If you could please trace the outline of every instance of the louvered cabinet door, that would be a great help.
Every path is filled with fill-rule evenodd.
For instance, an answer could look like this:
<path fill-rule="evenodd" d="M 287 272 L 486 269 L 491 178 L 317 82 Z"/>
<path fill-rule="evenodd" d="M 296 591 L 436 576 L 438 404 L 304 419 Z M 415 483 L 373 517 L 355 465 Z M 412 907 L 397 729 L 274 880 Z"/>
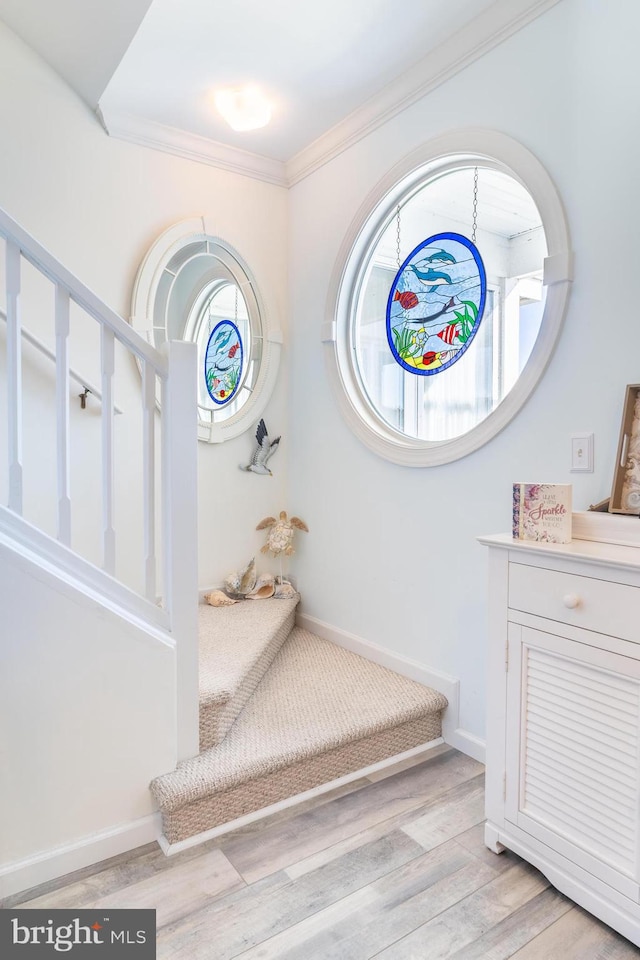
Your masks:
<path fill-rule="evenodd" d="M 637 659 L 513 623 L 509 625 L 509 661 L 507 681 L 507 771 L 505 809 L 506 819 L 636 902 L 640 901 L 639 834 L 640 787 L 640 663 Z"/>

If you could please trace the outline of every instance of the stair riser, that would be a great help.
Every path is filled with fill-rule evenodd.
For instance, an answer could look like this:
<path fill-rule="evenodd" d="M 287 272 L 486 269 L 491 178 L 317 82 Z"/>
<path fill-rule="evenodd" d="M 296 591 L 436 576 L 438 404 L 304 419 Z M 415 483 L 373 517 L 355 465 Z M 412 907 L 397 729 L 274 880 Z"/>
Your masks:
<path fill-rule="evenodd" d="M 437 712 L 389 729 L 277 771 L 269 775 L 246 782 L 221 793 L 190 803 L 177 810 L 163 814 L 163 832 L 170 844 L 176 843 L 268 806 L 436 739 L 441 736 L 441 713 Z"/>

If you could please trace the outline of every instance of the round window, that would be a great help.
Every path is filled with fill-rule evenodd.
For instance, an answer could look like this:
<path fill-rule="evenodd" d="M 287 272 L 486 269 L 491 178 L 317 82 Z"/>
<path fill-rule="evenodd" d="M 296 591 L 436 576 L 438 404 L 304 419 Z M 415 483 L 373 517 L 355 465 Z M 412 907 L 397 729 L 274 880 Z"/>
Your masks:
<path fill-rule="evenodd" d="M 560 201 L 546 173 L 528 151 L 501 135 L 477 131 L 445 137 L 411 158 L 373 193 L 366 213 L 353 224 L 343 250 L 329 304 L 333 321 L 327 341 L 329 366 L 343 411 L 355 431 L 372 449 L 394 462 L 418 465 L 445 463 L 468 454 L 502 429 L 530 393 L 545 367 L 563 319 L 570 279 L 568 233 Z"/>
<path fill-rule="evenodd" d="M 203 221 L 198 219 L 177 224 L 161 235 L 149 251 L 138 272 L 133 295 L 132 323 L 158 348 L 171 339 L 189 339 L 198 346 L 198 418 L 200 439 L 216 443 L 237 436 L 252 426 L 261 415 L 272 391 L 277 374 L 280 333 L 269 328 L 264 307 L 254 279 L 238 253 L 224 241 L 203 231 Z"/>

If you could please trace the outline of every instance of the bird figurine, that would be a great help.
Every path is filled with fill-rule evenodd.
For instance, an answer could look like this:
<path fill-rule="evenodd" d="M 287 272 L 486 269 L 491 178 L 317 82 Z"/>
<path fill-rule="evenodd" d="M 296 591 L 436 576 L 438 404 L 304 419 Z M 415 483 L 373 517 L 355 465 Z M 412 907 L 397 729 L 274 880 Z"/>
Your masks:
<path fill-rule="evenodd" d="M 261 419 L 257 427 L 256 434 L 256 438 L 258 446 L 253 455 L 250 462 L 247 466 L 240 466 L 241 470 L 253 472 L 260 475 L 273 475 L 267 464 L 269 460 L 278 447 L 281 437 L 279 436 L 272 440 L 270 440 L 264 419 Z"/>
<path fill-rule="evenodd" d="M 256 530 L 269 529 L 266 543 L 261 549 L 262 553 L 270 552 L 275 556 L 282 554 L 289 556 L 294 553 L 293 540 L 295 528 L 309 533 L 309 529 L 304 521 L 297 517 L 288 518 L 286 511 L 281 511 L 277 520 L 273 517 L 268 517 L 264 519 L 257 525 Z"/>

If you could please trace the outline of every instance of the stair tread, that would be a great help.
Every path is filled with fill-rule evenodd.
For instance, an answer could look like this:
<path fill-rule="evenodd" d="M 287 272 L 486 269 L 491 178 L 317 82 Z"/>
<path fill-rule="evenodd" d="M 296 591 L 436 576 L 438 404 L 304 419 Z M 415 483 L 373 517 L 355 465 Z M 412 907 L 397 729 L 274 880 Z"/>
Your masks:
<path fill-rule="evenodd" d="M 176 770 L 153 780 L 152 792 L 163 811 L 176 810 L 184 805 L 329 751 L 430 714 L 437 714 L 448 705 L 444 695 L 352 653 L 301 628 L 295 627 L 222 743 L 180 764 Z"/>
<path fill-rule="evenodd" d="M 214 607 L 204 603 L 199 606 L 199 678 L 200 704 L 222 704 L 233 698 L 235 694 L 298 603 L 298 599 L 284 600 L 247 600 L 228 607 Z"/>

